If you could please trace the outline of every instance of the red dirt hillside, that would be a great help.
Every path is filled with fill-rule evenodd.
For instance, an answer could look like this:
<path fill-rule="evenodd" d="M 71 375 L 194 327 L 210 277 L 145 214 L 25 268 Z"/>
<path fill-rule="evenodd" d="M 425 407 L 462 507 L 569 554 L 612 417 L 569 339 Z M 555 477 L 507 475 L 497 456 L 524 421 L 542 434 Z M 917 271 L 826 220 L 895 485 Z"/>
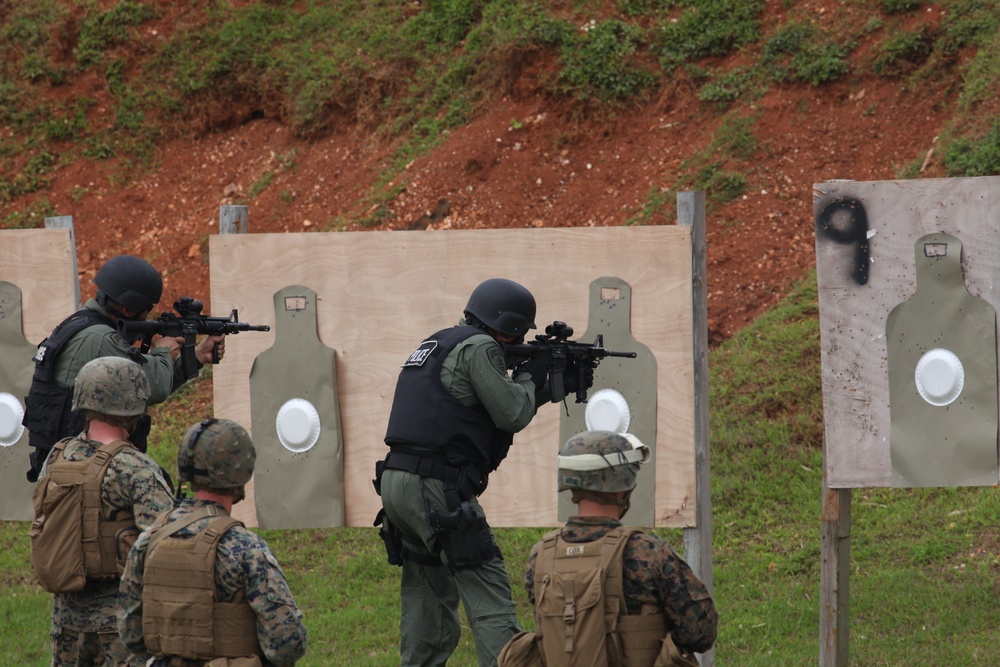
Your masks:
<path fill-rule="evenodd" d="M 570 102 L 545 93 L 541 75 L 552 63 L 535 62 L 525 67 L 510 93 L 487 103 L 467 126 L 454 130 L 431 152 L 413 161 L 405 170 L 406 189 L 389 205 L 396 215 L 377 229 L 453 229 L 623 225 L 637 215 L 652 190 L 672 188 L 682 180 L 681 163 L 711 146 L 724 114 L 697 97 L 697 87 L 684 74 L 665 82 L 653 99 L 600 120 L 581 118 Z M 15 198 L 3 208 L 22 211 L 44 196 L 61 215 L 73 215 L 84 296 L 92 294 L 90 279 L 103 260 L 119 252 L 148 257 L 165 275 L 164 306 L 182 294 L 208 298 L 207 236 L 218 232 L 219 205 L 245 202 L 250 208 L 250 232 L 307 232 L 325 229 L 336 216 L 355 212 L 395 148 L 354 126 L 344 126 L 322 138 L 306 142 L 277 119 L 234 111 L 239 121 L 227 130 L 167 138 L 156 147 L 154 165 L 130 173 L 130 183 L 117 178 L 119 160 L 96 161 L 82 158 L 57 168 L 47 189 Z M 812 184 L 829 179 L 881 180 L 898 178 L 903 167 L 926 160 L 921 178 L 945 175 L 933 148 L 956 107 L 957 81 L 928 82 L 915 91 L 904 80 L 876 76 L 860 65 L 831 85 L 769 84 L 766 94 L 728 112 L 756 119 L 751 130 L 758 143 L 752 158 L 739 167 L 750 184 L 743 197 L 709 210 L 707 234 L 710 339 L 717 344 L 774 303 L 814 267 Z M 96 124 L 111 99 L 104 82 L 92 72 L 58 86 L 41 88 L 45 95 L 65 103 L 84 96 L 96 101 L 90 116 Z M 859 7 L 830 1 L 792 3 L 769 1 L 763 31 L 786 20 L 789 4 L 821 25 Z M 178 12 L 201 12 L 203 3 L 175 3 L 165 16 L 140 27 L 152 35 L 168 32 Z M 926 4 L 908 21 L 937 22 L 942 9 Z M 724 69 L 741 64 L 738 55 L 699 64 Z M 851 64 L 865 62 L 866 43 L 852 53 Z M 271 181 L 259 193 L 252 187 L 266 177 Z M 0 138 L 14 131 L 0 126 Z"/>

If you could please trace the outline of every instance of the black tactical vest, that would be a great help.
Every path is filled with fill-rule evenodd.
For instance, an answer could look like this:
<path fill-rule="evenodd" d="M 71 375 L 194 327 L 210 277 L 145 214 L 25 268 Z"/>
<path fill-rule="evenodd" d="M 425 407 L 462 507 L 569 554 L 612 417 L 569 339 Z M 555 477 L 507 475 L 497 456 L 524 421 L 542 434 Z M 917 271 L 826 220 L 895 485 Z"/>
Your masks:
<path fill-rule="evenodd" d="M 28 481 L 36 482 L 43 462 L 54 444 L 63 438 L 79 434 L 85 428 L 82 416 L 71 411 L 73 388 L 62 388 L 54 380 L 54 370 L 57 357 L 70 339 L 84 329 L 97 324 L 105 324 L 113 328 L 114 324 L 107 316 L 89 309 L 83 309 L 70 316 L 57 326 L 47 338 L 40 344 L 34 357 L 35 368 L 29 393 L 25 400 L 25 413 L 21 422 L 29 432 L 28 444 L 36 449 L 30 454 L 31 468 L 28 472 Z"/>
<path fill-rule="evenodd" d="M 384 442 L 391 447 L 413 445 L 420 447 L 439 450 L 471 460 L 484 475 L 493 472 L 507 455 L 513 436 L 497 428 L 486 409 L 481 405 L 465 406 L 446 389 L 440 379 L 442 365 L 449 353 L 463 341 L 474 335 L 483 334 L 482 330 L 469 326 L 457 326 L 437 332 L 422 342 L 404 363 L 398 378 Z"/>

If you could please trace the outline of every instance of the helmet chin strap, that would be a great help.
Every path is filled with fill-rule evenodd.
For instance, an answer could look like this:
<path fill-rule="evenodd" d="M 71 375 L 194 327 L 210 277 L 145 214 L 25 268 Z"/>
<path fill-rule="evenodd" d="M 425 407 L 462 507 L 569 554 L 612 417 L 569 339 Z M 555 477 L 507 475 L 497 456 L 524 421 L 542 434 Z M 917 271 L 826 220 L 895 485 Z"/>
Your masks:
<path fill-rule="evenodd" d="M 121 305 L 102 291 L 98 290 L 93 299 L 106 311 L 121 320 L 127 320 L 131 322 L 141 322 L 145 319 L 144 315 L 150 311 L 152 307 L 148 308 L 138 315 L 129 315 L 123 310 L 125 307 Z"/>
<path fill-rule="evenodd" d="M 99 290 L 96 295 L 95 299 L 99 305 L 103 308 L 110 314 L 119 319 L 129 319 L 121 310 L 113 305 L 112 304 L 106 294 Z"/>
<path fill-rule="evenodd" d="M 464 313 L 464 318 L 467 325 L 484 330 L 484 332 L 487 328 L 485 324 L 477 317 L 469 312 Z"/>

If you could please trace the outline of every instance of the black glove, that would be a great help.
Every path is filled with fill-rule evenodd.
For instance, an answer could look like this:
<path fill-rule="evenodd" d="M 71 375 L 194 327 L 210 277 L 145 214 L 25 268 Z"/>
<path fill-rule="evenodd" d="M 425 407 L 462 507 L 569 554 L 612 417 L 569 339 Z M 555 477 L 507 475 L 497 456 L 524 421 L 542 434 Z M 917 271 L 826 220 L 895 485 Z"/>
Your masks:
<path fill-rule="evenodd" d="M 549 362 L 548 355 L 544 354 L 540 354 L 531 357 L 519 365 L 514 371 L 515 378 L 520 374 L 529 373 L 535 386 L 536 392 L 543 388 L 547 379 L 549 370 Z"/>
<path fill-rule="evenodd" d="M 565 374 L 563 382 L 565 391 L 567 395 L 574 394 L 580 389 L 587 391 L 593 386 L 594 378 L 594 369 L 590 365 L 572 368 Z M 583 387 L 580 386 L 581 369 L 582 371 Z"/>

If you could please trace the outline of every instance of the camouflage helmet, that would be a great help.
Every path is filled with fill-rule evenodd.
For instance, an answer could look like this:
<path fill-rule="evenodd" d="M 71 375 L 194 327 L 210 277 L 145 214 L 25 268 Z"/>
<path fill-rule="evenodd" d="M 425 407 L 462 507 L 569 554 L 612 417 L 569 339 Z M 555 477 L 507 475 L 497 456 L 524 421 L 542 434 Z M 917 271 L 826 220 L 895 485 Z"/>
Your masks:
<path fill-rule="evenodd" d="M 648 447 L 631 434 L 606 431 L 587 431 L 571 437 L 558 452 L 558 490 L 577 489 L 601 493 L 613 493 L 630 491 L 636 487 L 636 476 L 640 465 L 651 459 Z"/>
<path fill-rule="evenodd" d="M 206 419 L 190 427 L 183 437 L 179 448 L 177 462 L 179 480 L 216 489 L 233 489 L 240 488 L 249 481 L 253 473 L 256 455 L 250 436 L 244 428 L 234 421 L 223 419 Z"/>
<path fill-rule="evenodd" d="M 150 387 L 147 377 L 139 364 L 127 358 L 110 356 L 94 359 L 84 365 L 79 372 L 75 381 L 71 410 L 76 411 L 86 410 L 104 415 L 126 417 L 137 416 L 145 413 L 150 393 Z"/>

